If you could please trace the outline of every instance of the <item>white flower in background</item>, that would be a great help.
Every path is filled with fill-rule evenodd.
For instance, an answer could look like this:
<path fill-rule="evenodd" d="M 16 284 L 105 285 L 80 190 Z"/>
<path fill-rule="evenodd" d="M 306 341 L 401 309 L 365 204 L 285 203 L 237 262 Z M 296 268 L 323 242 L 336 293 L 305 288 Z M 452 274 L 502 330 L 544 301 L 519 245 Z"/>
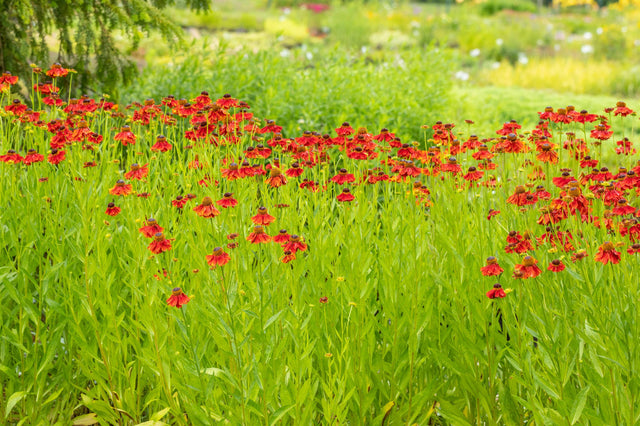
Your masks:
<path fill-rule="evenodd" d="M 361 53 L 366 54 L 368 49 L 367 46 L 362 46 L 361 49 Z"/>
<path fill-rule="evenodd" d="M 628 29 L 627 28 L 626 26 L 625 26 L 621 28 L 621 32 L 624 33 L 626 33 Z"/>
<path fill-rule="evenodd" d="M 591 32 L 586 32 L 583 34 L 583 38 L 586 40 L 589 40 L 593 38 L 593 36 Z"/>
<path fill-rule="evenodd" d="M 590 54 L 594 52 L 594 48 L 590 44 L 586 44 L 581 47 L 581 52 L 584 54 Z"/>
<path fill-rule="evenodd" d="M 460 70 L 455 73 L 455 78 L 462 81 L 466 81 L 468 80 L 470 76 L 467 72 Z"/>
<path fill-rule="evenodd" d="M 493 62 L 491 66 L 493 68 L 491 69 L 496 69 L 500 68 L 501 64 L 502 63 L 495 61 L 497 62 Z"/>
<path fill-rule="evenodd" d="M 290 50 L 286 49 L 284 49 L 280 52 L 280 56 L 284 58 L 289 57 L 291 53 Z"/>
<path fill-rule="evenodd" d="M 633 43 L 635 47 L 636 47 L 640 46 L 640 40 L 634 40 L 634 43 Z"/>
<path fill-rule="evenodd" d="M 529 60 L 527 56 L 523 53 L 518 53 L 518 62 L 523 65 L 524 65 L 528 64 Z"/>
<path fill-rule="evenodd" d="M 310 52 L 306 52 L 306 56 L 307 60 L 312 60 L 313 58 L 313 54 Z"/>
<path fill-rule="evenodd" d="M 504 42 L 503 43 L 503 39 L 499 38 L 496 41 L 496 45 L 498 46 L 502 46 Z"/>
<path fill-rule="evenodd" d="M 603 28 L 599 27 L 596 29 L 596 33 L 599 35 L 603 34 Z"/>
<path fill-rule="evenodd" d="M 471 57 L 477 57 L 479 56 L 481 52 L 480 49 L 476 48 L 472 50 L 471 49 L 470 53 L 469 53 Z"/>

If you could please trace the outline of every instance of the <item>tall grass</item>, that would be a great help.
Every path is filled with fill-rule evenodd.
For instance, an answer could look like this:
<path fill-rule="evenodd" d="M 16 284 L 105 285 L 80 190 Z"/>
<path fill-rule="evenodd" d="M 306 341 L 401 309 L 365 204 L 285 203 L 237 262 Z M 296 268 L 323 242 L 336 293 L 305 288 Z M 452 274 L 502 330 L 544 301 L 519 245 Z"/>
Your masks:
<path fill-rule="evenodd" d="M 177 119 L 176 125 L 167 125 L 157 116 L 146 126 L 131 115 L 142 108 L 135 105 L 121 116 L 104 111 L 77 115 L 46 109 L 41 119 L 64 118 L 71 131 L 80 127 L 79 118 L 105 139 L 90 150 L 79 140 L 65 145 L 67 158 L 57 166 L 45 161 L 29 165 L 2 157 L 0 294 L 1 412 L 6 423 L 41 424 L 214 424 L 404 423 L 415 424 L 634 423 L 638 416 L 638 285 L 634 278 L 638 257 L 624 252 L 618 264 L 595 262 L 599 246 L 605 241 L 620 243 L 622 252 L 632 243 L 618 232 L 623 217 L 610 217 L 589 181 L 578 188 L 589 202 L 591 221 L 572 214 L 551 229 L 572 232 L 575 249 L 585 250 L 589 257 L 572 263 L 575 252 L 535 239 L 551 231 L 536 223 L 548 201 L 520 207 L 506 202 L 519 184 L 544 185 L 554 198 L 566 199 L 568 187 L 556 187 L 552 181 L 566 166 L 579 178 L 578 160 L 559 148 L 559 164 L 540 163 L 536 151 L 497 155 L 498 169 L 486 172 L 477 186 L 461 178 L 469 166 L 477 166 L 470 152 L 456 154 L 465 171 L 456 175 L 432 164 L 422 146 L 419 176 L 400 178 L 399 151 L 380 141 L 375 159 L 357 160 L 345 156 L 344 145 L 309 147 L 307 156 L 323 151 L 329 158 L 303 165 L 304 175 L 276 188 L 263 175 L 228 181 L 221 172 L 250 147 L 270 139 L 270 134 L 244 130 L 235 144 L 222 130 L 233 119 L 214 123 L 218 144 L 185 139 L 191 117 L 180 118 L 164 105 L 159 110 Z M 36 120 L 22 122 L 3 108 L 0 123 L 2 153 L 12 148 L 24 155 L 30 148 L 47 155 L 53 135 Z M 282 247 L 276 243 L 252 244 L 246 239 L 254 229 L 252 219 L 259 206 L 266 206 L 276 221 L 265 228 L 272 237 L 280 228 L 302 236 L 309 247 L 284 264 Z M 536 278 L 518 279 L 511 275 L 523 256 L 504 252 L 509 231 L 529 232 L 533 240 L 530 254 L 544 270 L 553 259 L 562 259 L 568 268 L 559 274 L 546 271 Z M 615 172 L 617 164 L 633 168 L 635 156 L 610 156 L 630 117 L 610 119 L 616 134 L 599 148 L 586 136 L 591 155 Z M 173 247 L 155 256 L 139 230 L 150 216 L 156 219 Z M 212 218 L 202 218 L 192 209 L 207 196 L 217 200 L 231 191 L 239 204 Z M 365 120 L 379 107 L 369 98 L 369 104 L 345 106 L 327 125 L 337 128 L 348 110 L 350 121 L 376 128 Z M 147 178 L 129 181 L 134 192 L 122 197 L 109 192 L 134 163 L 150 165 Z M 347 185 L 356 200 L 342 203 L 337 198 L 343 187 L 329 180 L 343 167 L 355 175 L 357 184 Z M 269 160 L 250 160 L 262 169 L 278 155 L 283 171 L 292 166 L 294 153 L 276 148 Z M 487 256 L 497 256 L 505 272 L 496 278 L 479 273 Z M 221 246 L 231 257 L 227 264 L 210 269 L 205 257 Z M 551 124 L 554 143 L 561 145 L 569 129 L 580 135 L 583 126 Z M 127 122 L 138 139 L 126 147 L 113 138 Z M 166 303 L 176 286 L 192 298 L 180 309 Z M 174 147 L 165 154 L 149 150 L 162 133 Z M 509 291 L 504 298 L 490 299 L 485 296 L 497 281 Z M 360 182 L 372 171 L 389 175 L 394 179 L 371 184 Z M 453 150 L 445 143 L 434 157 L 447 164 Z M 274 114 L 267 103 L 251 109 L 259 119 Z M 181 210 L 171 201 L 190 193 L 196 196 Z M 304 177 L 319 184 L 317 193 L 298 187 Z M 237 88 L 255 81 L 236 69 Z M 213 100 L 228 91 L 215 88 L 224 81 L 210 80 Z M 110 201 L 123 210 L 115 218 L 104 214 Z M 292 96 L 309 88 L 276 86 Z M 636 193 L 624 191 L 630 205 L 637 205 Z M 528 179 L 537 165 L 546 176 Z M 308 112 L 291 102 L 295 114 Z M 490 208 L 502 211 L 488 221 Z M 2 107 L 13 103 L 5 92 Z M 359 86 L 362 93 L 376 88 Z"/>

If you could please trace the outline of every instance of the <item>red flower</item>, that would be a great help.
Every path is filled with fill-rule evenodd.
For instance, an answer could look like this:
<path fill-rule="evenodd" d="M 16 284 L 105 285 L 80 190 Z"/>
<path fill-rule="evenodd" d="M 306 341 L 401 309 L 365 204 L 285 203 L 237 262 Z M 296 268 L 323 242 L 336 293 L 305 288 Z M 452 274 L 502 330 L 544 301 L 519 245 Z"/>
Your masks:
<path fill-rule="evenodd" d="M 350 192 L 349 188 L 344 188 L 341 194 L 337 195 L 336 199 L 340 202 L 350 202 L 354 200 L 355 198 Z"/>
<path fill-rule="evenodd" d="M 164 229 L 158 225 L 157 221 L 153 218 L 149 218 L 145 221 L 146 225 L 142 227 L 138 230 L 147 238 L 150 238 L 154 236 L 159 233 L 162 233 Z"/>
<path fill-rule="evenodd" d="M 165 136 L 161 135 L 159 135 L 156 139 L 156 143 L 150 148 L 152 151 L 159 152 L 166 152 L 172 149 L 172 145 L 168 142 L 167 141 Z"/>
<path fill-rule="evenodd" d="M 52 148 L 51 153 L 48 157 L 48 162 L 54 165 L 56 165 L 62 162 L 65 158 L 66 152 L 63 150 L 53 149 Z"/>
<path fill-rule="evenodd" d="M 216 100 L 216 105 L 217 105 L 225 109 L 228 109 L 232 107 L 237 107 L 238 105 L 238 100 L 233 98 L 232 98 L 230 94 L 224 94 L 222 98 Z"/>
<path fill-rule="evenodd" d="M 525 278 L 534 278 L 538 276 L 541 272 L 540 268 L 536 265 L 538 261 L 531 256 L 525 256 L 522 264 L 516 264 L 515 266 L 516 270 L 522 272 Z"/>
<path fill-rule="evenodd" d="M 14 115 L 19 116 L 23 114 L 27 111 L 28 107 L 27 105 L 20 103 L 22 102 L 18 99 L 14 99 L 12 103 L 12 104 L 5 106 L 5 111 L 10 112 Z"/>
<path fill-rule="evenodd" d="M 580 250 L 573 254 L 572 253 L 571 260 L 574 262 L 582 260 L 588 256 L 588 255 L 585 250 Z"/>
<path fill-rule="evenodd" d="M 54 78 L 67 76 L 69 71 L 68 69 L 63 68 L 60 64 L 56 63 L 51 66 L 51 67 L 46 73 L 47 76 Z"/>
<path fill-rule="evenodd" d="M 353 174 L 348 174 L 346 169 L 342 168 L 337 175 L 333 176 L 330 180 L 335 183 L 341 185 L 355 181 L 355 178 Z"/>
<path fill-rule="evenodd" d="M 224 265 L 229 262 L 230 258 L 229 254 L 223 251 L 221 247 L 216 247 L 211 255 L 207 255 L 206 258 L 207 263 L 212 267 L 220 266 Z"/>
<path fill-rule="evenodd" d="M 132 144 L 131 145 L 135 144 L 136 140 L 136 136 L 131 131 L 129 126 L 122 126 L 121 128 L 121 132 L 115 135 L 114 140 L 119 141 L 121 142 L 124 147 L 128 144 Z"/>
<path fill-rule="evenodd" d="M 43 155 L 38 153 L 35 149 L 29 149 L 26 156 L 25 156 L 23 161 L 25 165 L 31 165 L 31 164 L 44 161 L 44 157 Z"/>
<path fill-rule="evenodd" d="M 118 180 L 114 187 L 109 190 L 110 195 L 120 195 L 125 196 L 131 194 L 132 190 L 132 185 L 130 184 L 126 184 L 124 180 Z"/>
<path fill-rule="evenodd" d="M 283 263 L 288 263 L 296 259 L 296 257 L 294 253 L 290 251 L 285 251 L 283 256 L 279 260 Z"/>
<path fill-rule="evenodd" d="M 633 255 L 631 254 L 636 254 L 640 253 L 640 244 L 637 243 L 633 243 L 627 250 L 628 254 Z"/>
<path fill-rule="evenodd" d="M 271 186 L 274 187 L 278 187 L 286 184 L 287 182 L 286 178 L 284 177 L 279 169 L 275 167 L 273 167 L 270 171 L 269 178 L 267 178 L 265 182 Z"/>
<path fill-rule="evenodd" d="M 112 202 L 110 203 L 109 203 L 107 208 L 105 212 L 108 215 L 114 217 L 120 213 L 121 211 L 122 210 L 118 207 Z"/>
<path fill-rule="evenodd" d="M 212 218 L 220 214 L 219 210 L 217 210 L 212 204 L 214 203 L 210 197 L 204 197 L 201 204 L 192 209 L 200 216 L 206 218 Z"/>
<path fill-rule="evenodd" d="M 621 253 L 615 250 L 614 244 L 609 241 L 606 241 L 599 247 L 598 252 L 594 257 L 594 260 L 606 264 L 610 262 L 614 264 L 619 263 L 621 257 Z"/>
<path fill-rule="evenodd" d="M 265 243 L 271 241 L 271 237 L 267 234 L 264 231 L 264 227 L 262 226 L 255 226 L 254 228 L 254 232 L 250 234 L 247 236 L 247 240 L 254 244 Z"/>
<path fill-rule="evenodd" d="M 506 294 L 499 283 L 496 283 L 491 290 L 489 290 L 486 294 L 489 299 L 502 298 L 506 297 Z"/>
<path fill-rule="evenodd" d="M 184 196 L 177 196 L 176 199 L 171 202 L 173 206 L 179 209 L 182 209 L 185 205 L 187 203 L 188 199 L 183 197 Z"/>
<path fill-rule="evenodd" d="M 153 241 L 149 244 L 148 248 L 152 253 L 157 254 L 167 251 L 171 249 L 171 242 L 169 239 L 165 239 L 162 231 L 155 234 Z"/>
<path fill-rule="evenodd" d="M 181 288 L 177 287 L 173 289 L 172 294 L 167 300 L 167 304 L 174 307 L 179 308 L 186 304 L 190 301 L 190 298 L 183 292 Z"/>
<path fill-rule="evenodd" d="M 468 173 L 463 176 L 463 180 L 464 179 L 471 182 L 476 181 L 481 179 L 484 173 L 485 172 L 479 171 L 474 167 L 469 167 L 468 169 Z"/>
<path fill-rule="evenodd" d="M 293 178 L 294 177 L 299 177 L 304 171 L 304 169 L 300 167 L 298 162 L 293 162 L 290 168 L 285 171 L 286 176 Z"/>
<path fill-rule="evenodd" d="M 258 214 L 254 216 L 251 218 L 252 222 L 258 225 L 268 226 L 271 222 L 272 224 L 276 219 L 272 216 L 268 214 L 266 207 L 259 207 L 258 210 Z"/>
<path fill-rule="evenodd" d="M 481 268 L 481 272 L 483 276 L 496 276 L 500 275 L 505 271 L 501 268 L 497 262 L 497 259 L 493 256 L 489 256 L 486 261 L 486 266 Z"/>
<path fill-rule="evenodd" d="M 335 129 L 336 133 L 340 136 L 348 136 L 354 133 L 354 129 L 352 128 L 348 122 L 343 122 L 340 128 Z"/>
<path fill-rule="evenodd" d="M 277 235 L 273 237 L 273 242 L 280 244 L 284 243 L 290 240 L 291 236 L 288 234 L 286 230 L 282 229 L 281 229 Z"/>
<path fill-rule="evenodd" d="M 615 215 L 622 216 L 629 215 L 635 213 L 636 209 L 633 207 L 628 205 L 626 200 L 625 198 L 621 198 L 616 201 L 616 205 L 617 206 L 612 209 L 612 214 Z"/>
<path fill-rule="evenodd" d="M 266 126 L 259 130 L 259 133 L 263 134 L 268 133 L 281 133 L 282 129 L 282 126 L 277 126 L 274 120 L 267 120 L 266 122 Z"/>
<path fill-rule="evenodd" d="M 514 194 L 508 197 L 506 201 L 511 204 L 518 206 L 522 206 L 534 204 L 536 203 L 538 199 L 536 195 L 531 193 L 527 191 L 524 185 L 516 186 Z"/>
<path fill-rule="evenodd" d="M 132 164 L 129 172 L 125 173 L 124 177 L 128 179 L 142 180 L 144 178 L 148 175 L 148 163 L 144 165 L 140 166 L 138 163 Z"/>
<path fill-rule="evenodd" d="M 217 200 L 215 203 L 224 208 L 228 208 L 237 206 L 238 205 L 238 201 L 237 200 L 233 198 L 233 193 L 228 192 L 223 195 L 223 199 Z"/>
<path fill-rule="evenodd" d="M 547 269 L 550 271 L 555 272 L 559 272 L 564 270 L 565 266 L 562 261 L 558 259 L 553 259 Z"/>
<path fill-rule="evenodd" d="M 297 235 L 292 235 L 288 241 L 282 245 L 283 249 L 292 253 L 296 253 L 298 251 L 306 251 L 307 247 L 307 244 L 303 242 L 303 239 Z"/>
<path fill-rule="evenodd" d="M 6 71 L 0 75 L 0 86 L 5 84 L 9 85 L 13 85 L 17 83 L 19 78 L 18 76 L 14 76 L 8 71 Z"/>
<path fill-rule="evenodd" d="M 394 133 L 388 132 L 390 131 L 386 128 L 382 128 L 379 135 L 374 136 L 373 139 L 381 142 L 383 141 L 388 142 L 393 141 L 396 137 Z"/>
<path fill-rule="evenodd" d="M 7 163 L 11 162 L 15 164 L 20 163 L 24 161 L 24 158 L 14 150 L 11 149 L 6 152 L 8 153 L 4 155 L 0 155 L 0 161 Z"/>
<path fill-rule="evenodd" d="M 615 117 L 616 116 L 620 115 L 624 117 L 628 115 L 633 114 L 634 111 L 630 109 L 626 106 L 625 102 L 620 102 L 620 101 L 616 103 L 616 108 L 614 112 Z"/>
<path fill-rule="evenodd" d="M 593 138 L 601 141 L 609 139 L 613 134 L 613 131 L 609 131 L 610 126 L 606 124 L 602 123 L 597 125 L 595 129 L 591 131 L 590 136 Z"/>

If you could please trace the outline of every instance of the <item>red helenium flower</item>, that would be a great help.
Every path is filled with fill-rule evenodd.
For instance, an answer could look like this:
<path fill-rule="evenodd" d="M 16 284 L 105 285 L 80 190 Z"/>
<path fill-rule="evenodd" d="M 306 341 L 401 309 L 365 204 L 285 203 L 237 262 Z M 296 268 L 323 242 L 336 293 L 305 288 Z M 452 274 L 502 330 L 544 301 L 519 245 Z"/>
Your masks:
<path fill-rule="evenodd" d="M 224 265 L 229 262 L 230 258 L 229 254 L 223 251 L 221 247 L 216 247 L 211 255 L 207 255 L 206 258 L 207 263 L 212 267 L 220 266 Z"/>
<path fill-rule="evenodd" d="M 163 234 L 164 233 L 160 232 L 155 234 L 153 241 L 149 244 L 148 248 L 152 253 L 157 254 L 167 251 L 171 249 L 171 242 L 169 239 L 165 239 Z"/>
<path fill-rule="evenodd" d="M 220 214 L 219 210 L 217 210 L 213 205 L 213 200 L 209 197 L 204 197 L 201 204 L 192 209 L 200 216 L 206 218 L 212 218 Z"/>
<path fill-rule="evenodd" d="M 181 288 L 177 287 L 172 290 L 172 294 L 167 300 L 167 304 L 174 307 L 179 308 L 186 304 L 190 301 L 190 298 L 183 292 Z"/>
<path fill-rule="evenodd" d="M 541 272 L 540 268 L 536 265 L 538 261 L 531 256 L 525 256 L 523 260 L 522 264 L 516 264 L 515 266 L 516 270 L 522 272 L 525 278 L 534 278 L 538 276 Z"/>
<path fill-rule="evenodd" d="M 495 276 L 500 275 L 505 271 L 500 266 L 497 261 L 497 259 L 493 256 L 487 258 L 485 266 L 481 268 L 481 272 L 483 276 Z"/>
<path fill-rule="evenodd" d="M 621 257 L 621 253 L 615 250 L 615 247 L 613 243 L 609 241 L 606 241 L 599 247 L 598 252 L 594 257 L 594 260 L 602 263 L 606 264 L 610 262 L 614 264 L 619 263 Z"/>
<path fill-rule="evenodd" d="M 502 287 L 499 283 L 496 283 L 491 290 L 489 290 L 486 294 L 489 299 L 502 298 L 506 297 L 506 294 Z"/>
<path fill-rule="evenodd" d="M 305 251 L 307 248 L 307 244 L 303 242 L 302 238 L 297 235 L 291 235 L 289 241 L 282 244 L 284 251 L 288 251 L 292 253 L 296 253 L 298 251 Z"/>
<path fill-rule="evenodd" d="M 262 225 L 266 226 L 272 223 L 276 220 L 275 217 L 272 216 L 268 214 L 266 207 L 259 207 L 258 210 L 258 214 L 254 216 L 251 218 L 252 222 L 258 225 Z"/>
<path fill-rule="evenodd" d="M 262 226 L 255 226 L 254 228 L 254 232 L 253 232 L 247 236 L 247 240 L 254 244 L 265 243 L 271 241 L 271 236 L 270 236 L 264 232 L 264 227 Z"/>

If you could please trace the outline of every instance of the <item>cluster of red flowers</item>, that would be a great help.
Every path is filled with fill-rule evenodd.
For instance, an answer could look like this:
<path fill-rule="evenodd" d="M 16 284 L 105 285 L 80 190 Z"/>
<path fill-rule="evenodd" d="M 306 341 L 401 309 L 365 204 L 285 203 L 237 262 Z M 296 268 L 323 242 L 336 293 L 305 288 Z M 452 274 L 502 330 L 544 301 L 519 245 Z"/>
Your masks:
<path fill-rule="evenodd" d="M 282 127 L 273 120 L 261 120 L 252 113 L 248 104 L 227 94 L 217 99 L 204 92 L 189 100 L 167 96 L 158 103 L 151 99 L 122 108 L 104 99 L 96 100 L 85 96 L 65 102 L 61 100 L 59 80 L 71 71 L 57 64 L 44 73 L 50 80 L 34 85 L 34 91 L 45 106 L 43 111 L 34 111 L 19 99 L 8 98 L 1 114 L 17 126 L 39 128 L 47 135 L 48 153 L 41 146 L 15 145 L 0 156 L 0 162 L 19 168 L 58 170 L 79 149 L 89 161 L 84 161 L 84 168 L 96 167 L 108 142 L 124 153 L 131 151 L 152 153 L 150 163 L 131 165 L 108 191 L 111 197 L 104 214 L 114 217 L 122 213 L 121 200 L 130 195 L 146 198 L 145 185 L 154 178 L 154 161 L 172 161 L 175 149 L 188 157 L 185 167 L 198 173 L 198 184 L 202 189 L 235 185 L 237 181 L 257 182 L 270 191 L 293 186 L 304 192 L 328 192 L 339 204 L 357 203 L 373 185 L 405 185 L 417 205 L 424 209 L 431 206 L 431 189 L 422 180 L 451 182 L 455 189 L 496 188 L 508 183 L 495 174 L 499 168 L 496 156 L 511 156 L 525 170 L 528 181 L 519 183 L 500 208 L 523 212 L 536 211 L 537 223 L 544 231 L 511 231 L 506 240 L 505 253 L 522 256 L 513 272 L 512 278 L 534 278 L 543 273 L 533 255 L 538 248 L 569 253 L 573 262 L 585 259 L 591 249 L 578 225 L 598 227 L 614 238 L 628 239 L 627 254 L 640 252 L 640 210 L 632 205 L 640 192 L 640 163 L 612 171 L 600 165 L 603 144 L 609 143 L 615 153 L 625 158 L 636 153 L 631 140 L 623 136 L 614 143 L 613 117 L 628 117 L 636 114 L 622 102 L 600 114 L 593 114 L 570 107 L 555 109 L 548 107 L 539 114 L 540 121 L 531 132 L 524 132 L 517 122 L 509 121 L 496 131 L 496 136 L 482 139 L 475 135 L 458 138 L 454 124 L 439 122 L 427 128 L 433 135 L 428 144 L 406 143 L 386 128 L 377 133 L 343 123 L 330 134 L 307 131 L 296 137 L 286 137 Z M 296 260 L 296 254 L 308 250 L 304 238 L 283 230 L 272 236 L 266 230 L 277 219 L 261 206 L 251 220 L 253 228 L 245 239 L 253 244 L 278 243 L 282 248 L 281 262 L 286 263 Z M 202 196 L 201 202 L 191 208 L 193 216 L 214 220 L 225 209 L 234 209 L 241 203 L 232 192 L 225 192 L 221 197 Z M 148 218 L 140 231 L 150 242 L 147 248 L 155 255 L 172 249 L 172 242 L 153 218 Z M 620 262 L 622 253 L 615 249 L 622 243 L 608 241 L 600 245 L 593 260 L 607 264 Z M 235 146 L 224 150 L 226 156 L 202 159 L 190 150 L 204 146 Z M 210 268 L 226 265 L 232 257 L 221 246 L 205 257 Z M 481 272 L 487 276 L 502 276 L 504 271 L 495 257 L 490 257 Z M 172 195 L 171 206 L 182 211 L 197 195 L 191 193 Z M 0 76 L 0 90 L 8 93 L 19 80 L 8 71 Z M 553 259 L 546 270 L 557 273 L 566 269 L 561 259 Z M 110 117 L 117 125 L 115 129 L 104 129 L 102 117 Z M 327 165 L 330 172 L 318 180 L 317 167 Z M 229 234 L 228 250 L 235 248 L 237 234 Z M 489 297 L 503 297 L 506 293 L 496 286 Z M 487 214 L 487 220 L 496 217 L 501 211 L 492 208 Z M 171 143 L 158 129 L 170 129 Z M 46 121 L 47 111 L 55 111 L 54 118 Z M 549 167 L 562 161 L 563 168 Z"/>

